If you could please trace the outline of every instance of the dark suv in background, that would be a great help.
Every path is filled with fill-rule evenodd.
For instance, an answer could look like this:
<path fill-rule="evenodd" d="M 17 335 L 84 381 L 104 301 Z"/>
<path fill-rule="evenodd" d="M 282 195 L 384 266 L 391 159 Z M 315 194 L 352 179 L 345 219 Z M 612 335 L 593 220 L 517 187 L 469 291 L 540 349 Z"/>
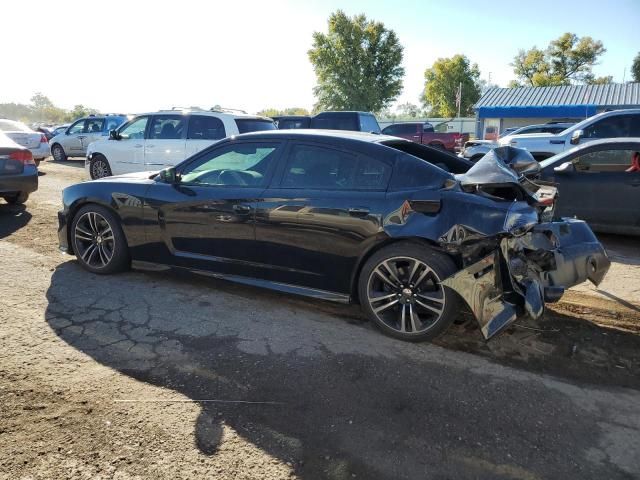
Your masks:
<path fill-rule="evenodd" d="M 313 116 L 284 116 L 274 117 L 274 121 L 277 123 L 278 129 L 317 129 L 332 130 L 361 131 L 371 133 L 380 133 L 381 129 L 374 115 L 368 112 L 348 111 L 326 111 Z"/>

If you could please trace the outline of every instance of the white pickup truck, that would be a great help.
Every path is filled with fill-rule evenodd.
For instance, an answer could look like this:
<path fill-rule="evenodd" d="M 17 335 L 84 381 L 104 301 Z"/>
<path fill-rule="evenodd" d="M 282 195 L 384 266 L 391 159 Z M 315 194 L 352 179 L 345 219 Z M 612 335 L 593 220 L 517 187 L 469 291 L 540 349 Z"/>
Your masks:
<path fill-rule="evenodd" d="M 628 137 L 640 137 L 640 109 L 629 109 L 604 112 L 593 116 L 582 121 L 557 134 L 533 134 L 511 135 L 499 139 L 499 146 L 511 146 L 526 149 L 539 161 L 562 152 L 573 147 L 573 146 L 598 139 Z"/>

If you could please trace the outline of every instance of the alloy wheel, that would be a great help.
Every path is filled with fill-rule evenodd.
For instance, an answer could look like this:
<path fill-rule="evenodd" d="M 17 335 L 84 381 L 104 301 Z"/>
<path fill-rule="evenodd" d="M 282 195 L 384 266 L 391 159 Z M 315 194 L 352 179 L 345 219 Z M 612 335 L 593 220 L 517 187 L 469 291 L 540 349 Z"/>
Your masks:
<path fill-rule="evenodd" d="M 105 160 L 97 159 L 92 162 L 91 167 L 91 175 L 93 179 L 103 178 L 109 176 L 109 167 Z"/>
<path fill-rule="evenodd" d="M 78 220 L 75 225 L 74 234 L 76 249 L 76 254 L 80 259 L 88 265 L 95 268 L 103 268 L 110 264 L 113 257 L 115 249 L 115 240 L 112 228 L 108 221 L 101 215 L 95 212 L 90 211 L 83 214 Z"/>
<path fill-rule="evenodd" d="M 432 328 L 438 321 L 442 317 L 445 305 L 445 295 L 438 276 L 431 267 L 424 262 L 410 257 L 395 257 L 381 261 L 371 272 L 367 285 L 367 299 L 374 314 L 383 323 L 390 328 L 404 334 L 421 334 Z"/>
<path fill-rule="evenodd" d="M 52 155 L 56 161 L 64 161 L 65 157 L 64 152 L 61 146 L 57 145 L 55 145 L 52 150 Z"/>

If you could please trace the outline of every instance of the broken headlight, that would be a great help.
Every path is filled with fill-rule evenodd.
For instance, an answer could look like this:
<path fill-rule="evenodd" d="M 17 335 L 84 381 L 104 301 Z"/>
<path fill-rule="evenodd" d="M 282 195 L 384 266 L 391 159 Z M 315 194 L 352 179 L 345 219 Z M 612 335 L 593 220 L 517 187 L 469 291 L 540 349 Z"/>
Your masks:
<path fill-rule="evenodd" d="M 522 235 L 539 222 L 538 215 L 535 209 L 530 206 L 525 202 L 519 201 L 515 201 L 510 207 L 505 218 L 504 226 L 504 230 L 516 236 Z"/>

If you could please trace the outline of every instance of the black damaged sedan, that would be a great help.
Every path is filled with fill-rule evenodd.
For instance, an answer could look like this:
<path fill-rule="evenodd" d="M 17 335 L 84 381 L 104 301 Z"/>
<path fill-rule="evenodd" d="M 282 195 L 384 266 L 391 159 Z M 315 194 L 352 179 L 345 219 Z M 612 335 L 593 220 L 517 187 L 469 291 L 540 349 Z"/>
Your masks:
<path fill-rule="evenodd" d="M 114 273 L 128 268 L 151 269 L 178 268 L 225 279 L 328 300 L 360 303 L 370 319 L 385 333 L 406 340 L 428 340 L 442 333 L 460 312 L 461 302 L 466 302 L 477 319 L 485 338 L 490 338 L 524 314 L 538 319 L 544 312 L 544 303 L 559 300 L 565 289 L 588 279 L 598 284 L 610 267 L 606 253 L 585 222 L 573 219 L 552 220 L 556 191 L 552 186 L 541 186 L 530 180 L 537 164 L 524 152 L 501 148 L 474 165 L 441 151 L 392 137 L 353 132 L 283 130 L 239 135 L 220 142 L 175 166 L 158 172 L 134 173 L 70 186 L 63 191 L 63 209 L 59 214 L 60 250 L 75 255 L 82 266 L 93 273 Z"/>

